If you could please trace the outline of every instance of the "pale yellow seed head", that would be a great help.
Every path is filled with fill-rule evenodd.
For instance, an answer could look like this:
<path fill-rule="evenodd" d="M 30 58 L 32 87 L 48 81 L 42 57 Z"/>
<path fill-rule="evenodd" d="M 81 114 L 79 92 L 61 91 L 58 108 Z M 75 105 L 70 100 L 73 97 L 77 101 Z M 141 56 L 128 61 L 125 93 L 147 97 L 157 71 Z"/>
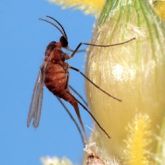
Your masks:
<path fill-rule="evenodd" d="M 112 138 L 108 139 L 97 126 L 97 133 L 94 138 L 98 145 L 102 148 L 106 149 L 108 153 L 118 159 L 122 159 L 124 150 L 129 147 L 129 156 L 130 158 L 128 162 L 132 162 L 136 165 L 138 163 L 141 165 L 152 162 L 152 158 L 144 152 L 152 153 L 156 153 L 157 141 L 153 136 L 158 136 L 159 134 L 161 122 L 164 116 L 165 100 L 165 75 L 165 49 L 164 45 L 165 37 L 164 31 L 161 22 L 158 17 L 154 15 L 153 11 L 149 4 L 145 1 L 133 0 L 124 2 L 131 2 L 127 4 L 120 0 L 116 0 L 116 5 L 110 13 L 109 15 L 106 13 L 101 16 L 100 20 L 104 20 L 95 28 L 94 36 L 92 42 L 96 44 L 107 44 L 118 43 L 136 36 L 136 40 L 119 46 L 106 48 L 90 47 L 88 55 L 87 66 L 86 72 L 90 79 L 108 92 L 123 100 L 119 102 L 107 96 L 87 82 L 87 94 L 91 109 L 97 119 Z M 152 123 L 147 126 L 139 119 L 137 120 L 144 124 L 134 124 L 132 121 L 139 112 L 142 116 L 147 114 Z M 130 134 L 127 128 L 130 123 L 141 128 Z M 146 145 L 145 135 L 139 130 L 143 129 L 144 133 L 148 132 L 147 138 L 150 134 L 150 139 L 152 139 L 152 145 Z M 134 138 L 132 143 L 128 137 L 129 136 L 134 136 Z M 127 147 L 124 142 L 124 139 L 128 140 Z M 133 145 L 133 142 L 137 142 L 138 146 Z M 140 163 L 136 160 L 141 160 Z M 135 156 L 138 159 L 134 159 Z M 135 134 L 138 135 L 136 138 Z M 146 122 L 149 121 L 145 119 Z"/>
<path fill-rule="evenodd" d="M 161 18 L 165 20 L 165 0 L 155 0 L 153 4 L 156 12 Z"/>
<path fill-rule="evenodd" d="M 65 158 L 52 157 L 46 156 L 48 157 L 42 157 L 41 159 L 42 165 L 72 165 L 71 161 L 69 159 Z"/>
<path fill-rule="evenodd" d="M 97 16 L 99 15 L 104 5 L 105 1 L 106 0 L 82 0 L 84 1 L 80 0 L 48 0 L 51 2 L 62 5 L 64 8 L 67 7 L 65 8 L 70 7 L 80 9 L 84 11 L 85 13 L 90 14 Z"/>

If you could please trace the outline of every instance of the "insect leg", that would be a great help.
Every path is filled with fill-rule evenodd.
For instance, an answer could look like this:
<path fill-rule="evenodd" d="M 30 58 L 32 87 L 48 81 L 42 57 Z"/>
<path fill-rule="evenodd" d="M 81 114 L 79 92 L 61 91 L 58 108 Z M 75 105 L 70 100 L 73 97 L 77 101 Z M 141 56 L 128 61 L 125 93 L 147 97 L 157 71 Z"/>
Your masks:
<path fill-rule="evenodd" d="M 66 111 L 70 117 L 71 119 L 74 123 L 77 128 L 78 132 L 79 132 L 84 146 L 85 146 L 86 142 L 86 139 L 85 139 L 83 134 L 77 122 L 73 116 L 70 112 L 69 109 L 68 109 L 60 98 L 56 96 L 56 97 Z"/>
<path fill-rule="evenodd" d="M 70 85 L 69 84 L 69 88 L 81 99 L 86 106 L 88 106 L 87 102 L 85 100 L 74 88 Z"/>
<path fill-rule="evenodd" d="M 77 72 L 78 72 L 87 80 L 92 84 L 98 89 L 103 92 L 103 93 L 116 100 L 121 102 L 122 100 L 116 97 L 115 97 L 107 92 L 101 88 L 91 80 L 83 73 L 78 69 L 74 67 L 70 66 L 68 67 L 71 68 L 71 69 L 76 71 Z"/>
<path fill-rule="evenodd" d="M 121 45 L 125 44 L 136 39 L 135 37 L 132 38 L 123 42 L 113 44 L 105 45 L 96 44 L 90 43 L 86 43 L 80 42 L 72 53 L 70 57 L 71 58 L 78 52 L 79 48 L 83 45 L 91 46 L 102 47 L 109 47 Z"/>
<path fill-rule="evenodd" d="M 80 50 L 79 50 L 75 53 L 79 53 L 86 52 L 86 49 L 82 49 Z M 73 52 L 75 51 L 70 48 L 69 47 L 65 48 L 63 48 L 71 52 Z"/>
<path fill-rule="evenodd" d="M 87 107 L 82 104 L 79 100 L 75 98 L 76 100 L 80 105 L 92 118 L 101 130 L 106 134 L 109 139 L 110 137 L 110 136 L 100 124 L 96 119 L 92 113 L 91 113 Z"/>
<path fill-rule="evenodd" d="M 67 89 L 62 95 L 63 96 L 59 96 L 68 102 L 73 106 L 79 121 L 82 128 L 84 137 L 86 140 L 84 141 L 87 141 L 86 133 L 85 130 L 84 125 L 82 121 L 79 109 L 77 100 L 75 98 Z"/>

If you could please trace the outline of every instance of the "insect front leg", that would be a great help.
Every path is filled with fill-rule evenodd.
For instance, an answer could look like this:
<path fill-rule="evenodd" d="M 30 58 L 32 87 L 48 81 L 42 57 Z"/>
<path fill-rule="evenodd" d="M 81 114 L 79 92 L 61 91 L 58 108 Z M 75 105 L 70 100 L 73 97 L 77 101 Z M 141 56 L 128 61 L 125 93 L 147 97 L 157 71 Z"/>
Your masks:
<path fill-rule="evenodd" d="M 77 52 L 83 43 L 79 43 L 75 49 L 76 50 L 73 50 L 72 54 L 70 56 L 71 59 Z"/>
<path fill-rule="evenodd" d="M 136 39 L 135 37 L 132 38 L 123 42 L 112 44 L 103 45 L 99 44 L 87 43 L 80 42 L 72 53 L 70 57 L 71 58 L 78 52 L 79 48 L 83 45 L 89 46 L 102 47 L 109 47 L 121 45 L 128 43 Z"/>

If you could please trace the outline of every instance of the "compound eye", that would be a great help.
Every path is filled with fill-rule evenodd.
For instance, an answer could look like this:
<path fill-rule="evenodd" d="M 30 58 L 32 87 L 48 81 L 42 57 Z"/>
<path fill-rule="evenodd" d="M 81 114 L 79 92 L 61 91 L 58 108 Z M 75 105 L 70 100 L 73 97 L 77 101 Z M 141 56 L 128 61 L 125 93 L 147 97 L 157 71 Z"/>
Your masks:
<path fill-rule="evenodd" d="M 67 37 L 61 36 L 60 41 L 63 47 L 67 47 L 68 46 L 68 42 L 66 38 Z"/>

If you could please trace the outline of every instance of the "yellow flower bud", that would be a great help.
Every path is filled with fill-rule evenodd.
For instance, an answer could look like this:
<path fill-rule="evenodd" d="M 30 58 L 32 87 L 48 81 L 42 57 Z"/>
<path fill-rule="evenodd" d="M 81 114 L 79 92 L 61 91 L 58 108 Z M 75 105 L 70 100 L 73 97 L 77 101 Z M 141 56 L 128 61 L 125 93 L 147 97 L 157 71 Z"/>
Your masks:
<path fill-rule="evenodd" d="M 108 139 L 100 130 L 96 125 L 96 132 L 93 136 L 93 140 L 102 148 L 106 149 L 108 154 L 116 158 L 121 160 L 121 164 L 134 165 L 152 164 L 156 162 L 156 155 L 158 142 L 156 138 L 160 136 L 160 129 L 165 111 L 165 37 L 165 25 L 154 12 L 152 7 L 148 1 L 136 0 L 107 0 L 106 4 L 96 26 L 93 38 L 92 43 L 105 45 L 109 44 L 122 42 L 136 36 L 136 40 L 119 46 L 106 48 L 90 47 L 86 66 L 87 66 L 86 72 L 89 78 L 102 88 L 116 97 L 122 99 L 121 103 L 107 96 L 87 82 L 87 94 L 91 109 L 97 119 L 104 128 L 110 135 L 112 139 Z M 130 154 L 129 158 L 125 156 L 125 151 Z M 150 143 L 146 145 L 145 144 L 148 140 Z M 135 143 L 138 145 L 131 146 Z M 129 153 L 136 154 L 133 156 Z M 139 162 L 135 161 L 137 160 L 142 160 Z M 143 154 L 147 152 L 149 154 Z M 145 157 L 147 159 L 141 159 Z M 132 136 L 132 141 L 130 140 Z"/>

